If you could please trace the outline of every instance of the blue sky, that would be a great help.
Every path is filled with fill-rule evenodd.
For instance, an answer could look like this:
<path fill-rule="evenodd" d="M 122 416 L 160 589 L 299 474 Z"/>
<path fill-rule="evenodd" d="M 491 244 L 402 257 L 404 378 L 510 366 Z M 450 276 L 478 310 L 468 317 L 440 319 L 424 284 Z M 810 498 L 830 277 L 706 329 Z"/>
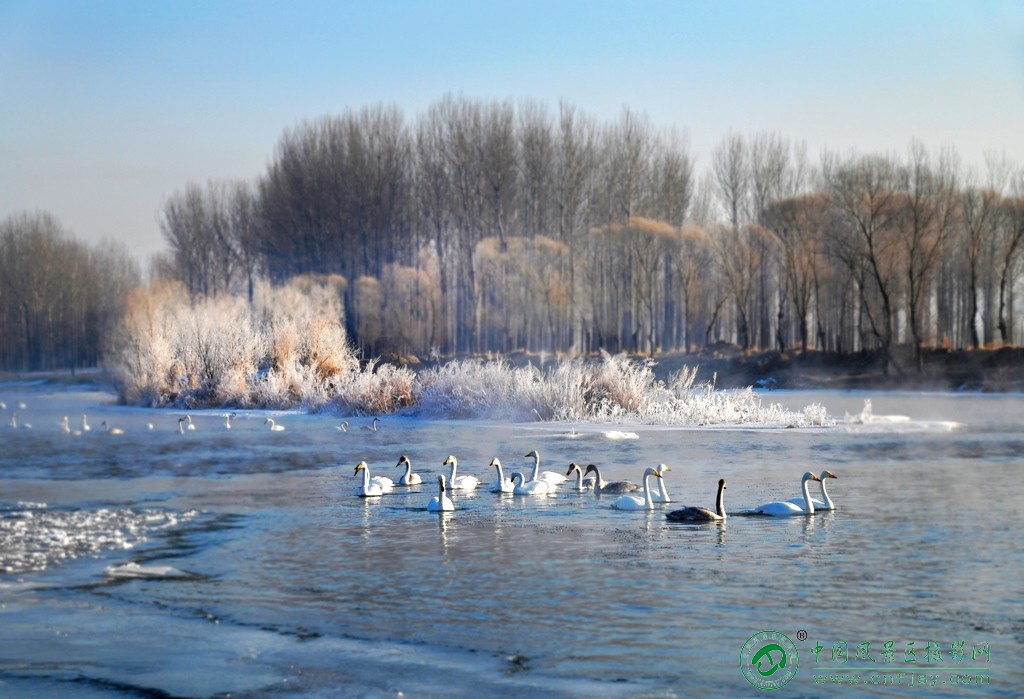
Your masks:
<path fill-rule="evenodd" d="M 555 110 L 561 98 L 603 122 L 616 119 L 624 105 L 686 135 L 699 169 L 728 132 L 775 131 L 792 140 L 805 142 L 814 161 L 822 150 L 903 153 L 915 137 L 933 151 L 951 145 L 967 165 L 982 166 L 987 151 L 1000 152 L 1024 166 L 1024 2 L 1010 1 L 674 1 L 337 1 L 257 2 L 0 0 L 0 218 L 21 210 L 49 210 L 80 239 L 121 239 L 142 259 L 164 247 L 156 220 L 164 198 L 192 181 L 256 177 L 264 169 L 283 130 L 303 120 L 383 102 L 401 107 L 410 121 L 448 92 L 486 100 L 535 99 Z"/>

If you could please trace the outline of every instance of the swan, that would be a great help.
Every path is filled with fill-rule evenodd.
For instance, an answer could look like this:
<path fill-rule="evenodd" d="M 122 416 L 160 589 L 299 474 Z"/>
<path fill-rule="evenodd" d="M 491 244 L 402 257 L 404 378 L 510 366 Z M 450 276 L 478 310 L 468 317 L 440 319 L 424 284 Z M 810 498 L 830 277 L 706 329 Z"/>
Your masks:
<path fill-rule="evenodd" d="M 531 480 L 535 481 L 539 480 L 544 481 L 554 486 L 564 483 L 567 479 L 566 475 L 551 471 L 539 472 L 539 466 L 540 460 L 539 453 L 535 449 L 524 456 L 534 458 L 534 465 Z"/>
<path fill-rule="evenodd" d="M 347 432 L 349 424 L 348 421 L 343 421 L 338 425 L 337 424 L 336 429 L 343 432 Z"/>
<path fill-rule="evenodd" d="M 671 470 L 669 467 L 663 465 L 660 469 L 660 473 L 662 474 L 662 478 L 658 480 L 658 493 L 652 493 L 652 500 L 656 503 L 670 503 L 671 500 L 666 488 L 664 474 Z"/>
<path fill-rule="evenodd" d="M 178 419 L 178 430 L 179 434 L 185 434 L 185 428 L 184 426 L 186 421 L 184 417 Z"/>
<path fill-rule="evenodd" d="M 357 475 L 362 470 L 362 481 L 361 485 L 357 487 L 357 494 L 362 497 L 374 497 L 381 496 L 385 492 L 379 481 L 371 479 L 370 471 L 365 461 L 363 461 L 356 465 L 353 475 Z"/>
<path fill-rule="evenodd" d="M 810 472 L 806 472 L 802 478 L 802 486 L 804 507 L 787 501 L 781 501 L 770 502 L 753 509 L 750 514 L 759 514 L 773 516 L 788 516 L 810 514 L 814 514 L 814 505 L 809 493 L 809 480 L 820 481 L 820 477 Z"/>
<path fill-rule="evenodd" d="M 396 464 L 396 467 L 400 466 L 404 464 L 406 468 L 405 474 L 399 478 L 399 485 L 415 485 L 423 483 L 420 475 L 412 472 L 411 462 L 408 456 L 402 454 Z"/>
<path fill-rule="evenodd" d="M 476 489 L 479 484 L 479 479 L 473 475 L 463 476 L 456 476 L 457 464 L 458 463 L 456 457 L 450 455 L 442 464 L 450 467 L 450 475 L 448 481 L 449 487 L 453 490 L 471 490 Z"/>
<path fill-rule="evenodd" d="M 379 417 L 375 416 L 373 419 L 372 425 L 364 425 L 361 427 L 365 430 L 372 432 L 378 432 L 378 423 L 381 421 Z"/>
<path fill-rule="evenodd" d="M 689 506 L 666 513 L 666 518 L 671 521 L 690 522 L 702 522 L 723 521 L 727 517 L 724 505 L 724 491 L 726 487 L 726 480 L 723 478 L 719 480 L 716 501 L 716 511 L 704 507 L 694 506 Z"/>
<path fill-rule="evenodd" d="M 496 467 L 498 478 L 491 486 L 491 492 L 511 493 L 514 491 L 514 484 L 510 478 L 505 478 L 503 473 L 502 466 L 498 458 L 494 457 L 489 465 Z"/>
<path fill-rule="evenodd" d="M 124 431 L 120 428 L 114 427 L 110 427 L 105 419 L 101 424 L 101 426 L 107 434 L 116 435 L 123 435 Z"/>
<path fill-rule="evenodd" d="M 83 413 L 82 418 L 82 431 L 87 432 L 91 430 L 91 426 L 87 423 L 87 415 Z"/>
<path fill-rule="evenodd" d="M 525 476 L 519 471 L 511 473 L 510 479 L 514 485 L 513 493 L 519 495 L 546 495 L 553 494 L 556 487 L 543 480 L 535 481 L 525 481 Z"/>
<path fill-rule="evenodd" d="M 267 418 L 264 424 L 270 424 L 270 431 L 275 432 L 285 431 L 285 426 L 276 424 L 273 418 Z"/>
<path fill-rule="evenodd" d="M 17 424 L 18 412 L 13 412 L 11 416 L 10 425 L 13 429 L 18 429 L 18 422 Z"/>
<path fill-rule="evenodd" d="M 439 494 L 431 499 L 428 503 L 427 510 L 433 512 L 455 511 L 455 507 L 453 501 L 446 495 L 446 487 L 444 475 L 438 475 L 439 490 Z"/>
<path fill-rule="evenodd" d="M 224 419 L 224 429 L 228 430 L 232 429 L 231 420 L 236 415 L 232 413 L 227 413 L 223 415 Z"/>
<path fill-rule="evenodd" d="M 60 422 L 60 426 L 63 434 L 70 434 L 71 432 L 68 422 L 69 422 L 69 418 L 65 415 Z"/>
<path fill-rule="evenodd" d="M 832 472 L 828 470 L 823 470 L 819 477 L 823 497 L 824 501 L 811 498 L 815 510 L 835 510 L 836 508 L 834 503 L 828 494 L 826 488 L 826 478 L 838 479 L 838 477 Z M 803 504 L 803 498 L 799 497 L 788 499 L 788 502 L 798 505 Z"/>
<path fill-rule="evenodd" d="M 633 495 L 623 495 L 611 504 L 613 508 L 623 510 L 653 510 L 653 502 L 649 479 L 653 477 L 661 478 L 660 470 L 649 467 L 644 471 L 643 480 L 644 497 L 642 499 Z M 664 465 L 660 465 L 659 468 L 664 468 Z"/>
<path fill-rule="evenodd" d="M 585 482 L 583 472 L 579 465 L 575 463 L 570 463 L 566 475 L 567 477 L 574 473 L 576 474 L 576 483 L 575 488 L 577 492 L 583 492 L 594 487 L 595 481 L 594 479 L 588 478 Z"/>
<path fill-rule="evenodd" d="M 590 474 L 592 471 L 595 475 L 594 493 L 599 495 L 604 494 L 619 494 L 635 492 L 641 489 L 641 486 L 630 481 L 624 481 L 606 482 L 601 475 L 599 468 L 594 464 L 589 464 L 586 469 L 585 475 Z"/>
<path fill-rule="evenodd" d="M 186 415 L 184 418 L 186 422 L 186 429 L 189 431 L 195 431 L 196 428 L 192 421 L 191 415 Z"/>

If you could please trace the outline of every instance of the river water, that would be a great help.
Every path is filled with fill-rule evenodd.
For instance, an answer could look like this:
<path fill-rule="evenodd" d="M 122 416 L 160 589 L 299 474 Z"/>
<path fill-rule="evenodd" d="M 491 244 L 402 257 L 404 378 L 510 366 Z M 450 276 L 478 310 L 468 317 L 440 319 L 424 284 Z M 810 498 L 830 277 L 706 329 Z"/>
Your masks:
<path fill-rule="evenodd" d="M 0 697 L 601 697 L 766 696 L 740 672 L 740 649 L 757 632 L 774 629 L 793 640 L 800 666 L 780 696 L 901 696 L 926 692 L 946 696 L 1019 696 L 1024 689 L 1024 545 L 1021 533 L 1024 396 L 813 392 L 767 394 L 766 399 L 797 409 L 813 401 L 824 405 L 837 424 L 822 428 L 730 428 L 455 421 L 386 417 L 374 434 L 360 417 L 343 433 L 335 416 L 241 410 L 228 431 L 217 411 L 192 411 L 194 432 L 178 433 L 179 411 L 121 408 L 103 388 L 0 384 L 0 552 Z M 535 448 L 545 469 L 564 471 L 570 461 L 601 464 L 605 478 L 639 480 L 645 466 L 668 465 L 665 482 L 673 501 L 650 512 L 619 512 L 604 498 L 562 487 L 552 498 L 455 492 L 456 512 L 439 515 L 425 511 L 446 455 L 458 456 L 459 472 L 494 481 L 490 458 L 499 456 L 507 471 L 530 469 Z M 800 494 L 800 475 L 825 469 L 839 476 L 828 484 L 837 510 L 790 518 L 730 517 L 724 524 L 690 525 L 666 522 L 664 512 L 684 504 L 713 507 L 717 480 L 726 477 L 728 512 Z M 398 456 L 407 454 L 425 483 L 369 500 L 355 496 L 354 465 L 365 459 L 374 473 L 397 478 Z M 125 431 L 121 436 L 102 432 L 102 420 Z M 270 433 L 267 416 L 287 429 Z M 92 429 L 79 434 L 85 413 Z M 58 426 L 69 415 L 71 435 Z"/>

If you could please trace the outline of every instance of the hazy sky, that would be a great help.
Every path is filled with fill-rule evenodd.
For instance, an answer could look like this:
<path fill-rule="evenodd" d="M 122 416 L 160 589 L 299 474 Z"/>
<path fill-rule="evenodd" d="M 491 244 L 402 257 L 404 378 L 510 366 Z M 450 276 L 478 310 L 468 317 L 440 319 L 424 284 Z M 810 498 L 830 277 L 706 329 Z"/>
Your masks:
<path fill-rule="evenodd" d="M 150 0 L 0 0 L 0 219 L 20 210 L 48 210 L 81 240 L 124 240 L 141 259 L 164 248 L 157 220 L 163 200 L 189 182 L 255 177 L 263 171 L 283 130 L 301 121 L 383 102 L 401 107 L 410 121 L 447 93 L 486 100 L 539 99 L 554 113 L 561 98 L 601 121 L 615 120 L 624 106 L 647 115 L 655 126 L 674 126 L 687 136 L 699 169 L 707 164 L 712 149 L 731 130 L 746 134 L 765 129 L 805 143 L 814 161 L 822 149 L 904 153 L 914 137 L 934 151 L 951 145 L 966 164 L 982 165 L 986 151 L 999 152 L 1024 165 L 1024 2 L 964 0 L 663 1 L 477 0 L 458 1 L 298 0 L 294 2 Z"/>

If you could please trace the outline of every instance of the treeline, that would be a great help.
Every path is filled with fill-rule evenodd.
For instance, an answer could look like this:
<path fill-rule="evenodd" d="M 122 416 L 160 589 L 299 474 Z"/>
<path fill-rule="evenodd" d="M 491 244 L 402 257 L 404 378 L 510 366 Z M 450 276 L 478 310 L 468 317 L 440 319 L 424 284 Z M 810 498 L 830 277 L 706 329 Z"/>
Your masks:
<path fill-rule="evenodd" d="M 553 113 L 538 103 L 484 102 L 448 96 L 411 121 L 395 107 L 372 107 L 297 125 L 283 134 L 265 173 L 254 182 L 188 184 L 165 202 L 161 224 L 170 249 L 162 273 L 182 280 L 193 294 L 252 293 L 255 278 L 279 283 L 302 273 L 341 274 L 349 281 L 345 297 L 350 336 L 367 353 L 451 353 L 526 350 L 641 352 L 700 349 L 723 341 L 748 347 L 890 351 L 894 345 L 970 347 L 1020 341 L 1014 306 L 1021 275 L 1024 211 L 1021 170 L 993 158 L 982 176 L 964 170 L 952 152 L 931 153 L 915 142 L 904 156 L 825 153 L 812 165 L 801 147 L 773 133 L 731 134 L 722 140 L 700 178 L 684 139 L 626 108 L 616 122 L 600 123 L 564 102 Z"/>
<path fill-rule="evenodd" d="M 0 369 L 15 371 L 70 369 L 99 366 L 103 351 L 105 334 L 122 313 L 121 300 L 126 292 L 141 283 L 138 264 L 123 247 L 110 243 L 87 245 L 76 240 L 50 215 L 43 213 L 19 213 L 0 220 Z"/>

